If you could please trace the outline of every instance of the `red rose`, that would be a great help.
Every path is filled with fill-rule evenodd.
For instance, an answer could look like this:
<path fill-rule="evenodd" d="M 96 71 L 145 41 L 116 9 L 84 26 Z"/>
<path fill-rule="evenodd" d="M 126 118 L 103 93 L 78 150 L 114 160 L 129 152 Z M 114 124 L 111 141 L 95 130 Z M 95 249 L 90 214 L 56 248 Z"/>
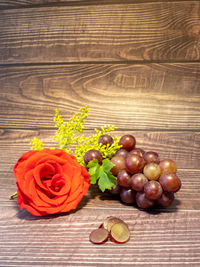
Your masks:
<path fill-rule="evenodd" d="M 66 212 L 75 209 L 83 197 L 87 192 L 90 185 L 90 177 L 88 172 L 83 166 L 79 164 L 75 156 L 69 154 L 59 149 L 52 150 L 48 149 L 45 149 L 41 151 L 30 151 L 22 155 L 14 167 L 14 174 L 17 180 L 18 194 L 18 203 L 21 209 L 25 208 L 32 214 L 38 216 Z"/>

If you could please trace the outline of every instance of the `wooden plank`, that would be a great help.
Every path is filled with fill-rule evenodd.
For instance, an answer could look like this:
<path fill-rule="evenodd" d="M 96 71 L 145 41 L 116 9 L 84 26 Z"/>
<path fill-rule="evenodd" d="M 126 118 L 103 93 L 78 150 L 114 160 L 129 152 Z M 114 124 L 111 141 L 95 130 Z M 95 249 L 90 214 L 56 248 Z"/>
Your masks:
<path fill-rule="evenodd" d="M 35 8 L 12 10 L 2 10 L 0 18 L 0 64 L 16 63 L 63 62 L 98 61 L 155 61 L 159 60 L 176 61 L 188 61 L 200 59 L 199 35 L 200 1 L 187 1 L 185 2 L 168 2 L 142 3 L 108 5 L 74 6 Z"/>
<path fill-rule="evenodd" d="M 199 211 L 181 211 L 152 214 L 136 210 L 133 211 L 127 208 L 119 210 L 111 209 L 106 209 L 104 215 L 99 208 L 85 211 L 83 208 L 74 213 L 68 215 L 58 216 L 52 216 L 45 218 L 36 218 L 25 213 L 19 213 L 15 216 L 8 217 L 11 213 L 6 214 L 6 219 L 0 213 L 0 232 L 2 237 L 0 241 L 0 266 L 31 266 L 35 265 L 40 266 L 138 266 L 193 266 L 197 267 L 200 263 L 200 230 Z M 131 237 L 130 241 L 123 245 L 115 244 L 110 241 L 102 245 L 94 245 L 89 242 L 89 235 L 92 230 L 97 228 L 108 215 L 118 216 L 128 223 L 131 233 Z"/>
<path fill-rule="evenodd" d="M 161 0 L 135 0 L 123 0 L 123 2 L 120 0 L 103 0 L 99 1 L 95 0 L 15 0 L 3 1 L 1 0 L 0 4 L 0 8 L 6 9 L 7 8 L 15 8 L 24 7 L 43 6 L 50 6 L 73 5 L 96 5 L 115 4 L 120 3 L 124 4 L 127 3 L 132 3 L 157 2 L 161 2 Z M 172 1 L 176 2 L 185 1 L 187 0 L 168 0 L 168 2 Z"/>
<path fill-rule="evenodd" d="M 143 148 L 146 151 L 151 151 L 153 150 L 159 153 L 161 159 L 170 158 L 177 162 L 178 168 L 183 169 L 199 169 L 200 147 L 200 132 L 167 132 L 137 131 L 130 131 L 126 130 L 124 131 L 116 131 L 112 133 L 117 136 L 121 136 L 124 134 L 133 134 L 137 141 L 137 147 Z M 0 137 L 0 146 L 3 153 L 0 153 L 0 170 L 5 172 L 11 169 L 20 156 L 27 151 L 30 150 L 29 140 L 35 136 L 44 141 L 47 147 L 52 147 L 53 145 L 49 137 L 55 135 L 55 130 L 2 130 Z M 89 135 L 94 134 L 90 130 Z"/>
<path fill-rule="evenodd" d="M 38 128 L 51 127 L 55 109 L 58 108 L 63 117 L 66 121 L 82 106 L 87 104 L 91 110 L 90 115 L 86 124 L 87 129 L 101 126 L 105 124 L 114 124 L 122 129 L 180 130 L 200 130 L 200 63 L 190 63 L 185 64 L 181 63 L 171 64 L 163 63 L 161 64 L 78 64 L 60 66 L 38 66 L 0 67 L 0 85 L 1 89 L 0 96 L 0 127 L 7 128 Z"/>

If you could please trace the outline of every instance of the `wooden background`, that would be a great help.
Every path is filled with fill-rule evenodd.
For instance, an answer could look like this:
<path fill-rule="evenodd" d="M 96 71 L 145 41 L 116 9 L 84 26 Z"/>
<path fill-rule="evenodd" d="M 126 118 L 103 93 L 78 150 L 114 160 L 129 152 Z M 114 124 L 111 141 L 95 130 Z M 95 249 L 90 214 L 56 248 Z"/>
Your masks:
<path fill-rule="evenodd" d="M 130 0 L 98 0 L 59 0 L 9 0 L 0 2 L 0 228 L 0 266 L 169 266 L 200 266 L 200 41 L 200 1 Z M 75 212 L 63 215 L 48 216 L 44 218 L 34 217 L 24 210 L 20 212 L 16 200 L 9 200 L 9 196 L 16 188 L 13 167 L 20 156 L 30 148 L 27 139 L 36 136 L 49 144 L 49 137 L 54 131 L 53 115 L 56 107 L 67 121 L 85 103 L 91 109 L 87 124 L 87 130 L 90 134 L 93 128 L 108 124 L 118 125 L 117 135 L 128 133 L 135 135 L 138 147 L 159 152 L 161 158 L 170 157 L 177 162 L 179 169 L 178 173 L 182 181 L 182 190 L 176 194 L 176 200 L 170 208 L 161 210 L 141 211 L 131 206 L 126 206 L 106 195 L 100 194 L 96 188 L 92 187 Z M 131 240 L 122 246 L 109 242 L 100 246 L 92 245 L 88 239 L 90 232 L 101 224 L 105 217 L 118 215 L 129 224 L 131 231 Z"/>

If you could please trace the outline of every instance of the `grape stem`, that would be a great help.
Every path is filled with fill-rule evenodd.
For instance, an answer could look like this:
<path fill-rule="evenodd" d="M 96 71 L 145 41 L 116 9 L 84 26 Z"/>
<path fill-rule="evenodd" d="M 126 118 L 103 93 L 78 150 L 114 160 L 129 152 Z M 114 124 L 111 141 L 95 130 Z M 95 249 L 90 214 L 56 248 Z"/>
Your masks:
<path fill-rule="evenodd" d="M 10 199 L 13 199 L 17 197 L 17 190 L 16 192 L 11 195 L 10 194 Z"/>

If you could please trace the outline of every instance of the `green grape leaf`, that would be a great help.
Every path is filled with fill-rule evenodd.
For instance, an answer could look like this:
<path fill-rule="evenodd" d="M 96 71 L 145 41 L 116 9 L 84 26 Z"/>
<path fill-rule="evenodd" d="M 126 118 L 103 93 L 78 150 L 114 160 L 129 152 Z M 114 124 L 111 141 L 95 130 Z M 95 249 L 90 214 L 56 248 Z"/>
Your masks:
<path fill-rule="evenodd" d="M 97 159 L 94 159 L 88 163 L 87 168 L 88 166 L 88 171 L 90 175 L 90 183 L 92 184 L 96 184 L 97 181 L 99 177 L 99 172 L 100 166 Z"/>
<path fill-rule="evenodd" d="M 92 184 L 96 184 L 98 179 L 98 185 L 101 191 L 103 192 L 107 189 L 109 189 L 110 190 L 115 184 L 117 180 L 117 179 L 110 171 L 114 165 L 109 159 L 105 159 L 102 161 L 102 165 L 99 165 L 97 159 L 93 159 L 95 160 L 90 161 L 87 166 L 89 174 L 90 174 L 90 183 Z"/>

